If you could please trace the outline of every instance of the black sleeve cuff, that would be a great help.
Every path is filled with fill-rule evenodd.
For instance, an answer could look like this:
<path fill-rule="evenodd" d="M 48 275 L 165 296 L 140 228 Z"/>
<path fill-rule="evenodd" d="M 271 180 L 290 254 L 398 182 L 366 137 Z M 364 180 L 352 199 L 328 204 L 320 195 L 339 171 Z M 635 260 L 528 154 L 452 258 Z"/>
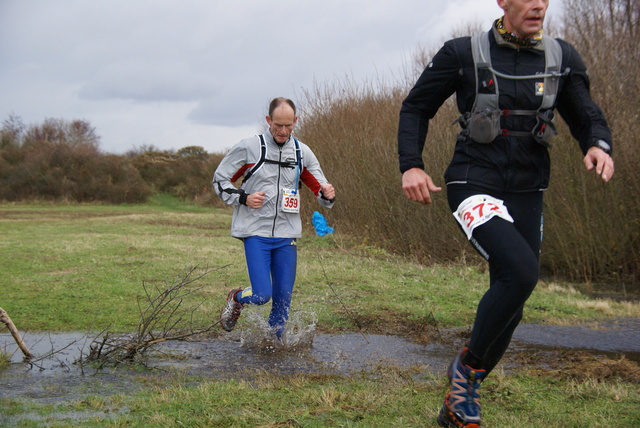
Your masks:
<path fill-rule="evenodd" d="M 322 190 L 319 191 L 321 199 L 329 201 L 330 203 L 334 203 L 335 201 L 335 197 L 331 199 L 326 198 Z"/>
<path fill-rule="evenodd" d="M 595 144 L 592 146 L 602 149 L 606 153 L 610 155 L 612 154 L 612 149 L 610 144 L 605 141 L 601 139 L 599 140 L 597 140 Z"/>
<path fill-rule="evenodd" d="M 249 195 L 244 192 L 241 192 L 239 196 L 239 203 L 246 206 L 247 196 Z"/>

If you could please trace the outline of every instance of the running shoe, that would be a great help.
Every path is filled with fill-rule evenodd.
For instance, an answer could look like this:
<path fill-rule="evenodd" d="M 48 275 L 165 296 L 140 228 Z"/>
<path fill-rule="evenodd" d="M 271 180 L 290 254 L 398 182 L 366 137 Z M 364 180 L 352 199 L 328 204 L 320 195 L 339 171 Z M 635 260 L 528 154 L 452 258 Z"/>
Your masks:
<path fill-rule="evenodd" d="M 466 352 L 467 352 L 469 348 L 466 345 L 460 352 L 450 363 L 447 369 L 447 376 L 449 380 L 450 385 L 451 385 L 453 377 L 453 372 L 455 367 L 460 363 L 461 359 Z"/>
<path fill-rule="evenodd" d="M 233 330 L 244 306 L 244 305 L 236 301 L 236 295 L 243 290 L 239 289 L 236 289 L 229 292 L 226 300 L 226 304 L 221 313 L 220 319 L 220 323 L 223 329 L 229 332 Z"/>
<path fill-rule="evenodd" d="M 451 390 L 446 396 L 444 402 L 437 419 L 438 424 L 443 427 L 481 428 L 481 410 L 478 391 L 481 382 L 486 375 L 486 370 L 477 370 L 460 363 L 461 352 L 453 362 L 448 371 L 448 375 L 451 383 Z"/>

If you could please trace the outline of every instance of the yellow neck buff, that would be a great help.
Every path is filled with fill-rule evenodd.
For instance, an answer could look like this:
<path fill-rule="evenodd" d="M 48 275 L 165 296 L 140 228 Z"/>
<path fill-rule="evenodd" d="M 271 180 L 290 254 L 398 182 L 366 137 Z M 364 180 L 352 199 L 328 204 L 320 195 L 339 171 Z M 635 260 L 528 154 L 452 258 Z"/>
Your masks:
<path fill-rule="evenodd" d="M 520 37 L 508 31 L 504 26 L 503 21 L 503 16 L 494 22 L 495 27 L 499 33 L 503 38 L 507 42 L 515 44 L 522 48 L 533 48 L 539 43 L 542 38 L 543 32 L 543 28 L 537 33 L 530 37 Z"/>

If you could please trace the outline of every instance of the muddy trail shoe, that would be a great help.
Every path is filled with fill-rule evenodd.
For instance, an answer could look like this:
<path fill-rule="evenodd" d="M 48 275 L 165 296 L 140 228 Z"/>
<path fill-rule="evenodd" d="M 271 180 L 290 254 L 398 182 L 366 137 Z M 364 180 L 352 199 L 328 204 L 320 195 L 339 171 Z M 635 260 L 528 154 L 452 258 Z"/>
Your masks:
<path fill-rule="evenodd" d="M 220 319 L 220 323 L 222 327 L 225 331 L 229 332 L 233 330 L 235 326 L 243 308 L 242 304 L 236 301 L 235 296 L 242 290 L 240 289 L 230 290 L 227 297 L 226 304 L 221 313 Z"/>
<path fill-rule="evenodd" d="M 481 428 L 481 410 L 478 391 L 481 381 L 486 375 L 486 370 L 476 370 L 460 363 L 460 354 L 452 364 L 448 373 L 451 384 L 451 390 L 446 396 L 442 407 L 437 418 L 438 424 L 443 427 Z"/>
<path fill-rule="evenodd" d="M 468 350 L 468 347 L 465 346 L 457 356 L 452 360 L 447 369 L 447 375 L 450 385 L 452 384 L 453 375 L 454 369 L 459 364 L 462 357 Z"/>

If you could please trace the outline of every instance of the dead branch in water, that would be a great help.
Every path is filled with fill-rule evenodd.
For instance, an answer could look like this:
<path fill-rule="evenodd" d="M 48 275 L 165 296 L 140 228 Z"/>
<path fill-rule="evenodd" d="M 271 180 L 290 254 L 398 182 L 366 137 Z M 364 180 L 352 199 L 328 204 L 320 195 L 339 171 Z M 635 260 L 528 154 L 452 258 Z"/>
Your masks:
<path fill-rule="evenodd" d="M 194 287 L 195 283 L 211 272 L 225 268 L 230 265 L 226 265 L 219 268 L 209 270 L 196 274 L 196 267 L 191 268 L 180 278 L 171 283 L 165 281 L 166 287 L 162 288 L 156 285 L 150 285 L 143 282 L 145 297 L 138 300 L 138 306 L 141 317 L 134 334 L 113 334 L 107 329 L 103 330 L 92 342 L 87 360 L 105 365 L 114 365 L 133 362 L 143 355 L 153 346 L 166 341 L 181 340 L 211 331 L 219 322 L 206 326 L 194 326 L 193 317 L 194 312 L 200 304 L 190 308 L 183 307 L 184 299 L 189 296 L 199 291 L 202 287 Z"/>
<path fill-rule="evenodd" d="M 15 325 L 5 310 L 0 307 L 0 321 L 6 325 L 14 339 L 24 355 L 26 360 L 28 361 L 32 359 L 33 355 L 29 349 L 24 342 L 20 334 Z"/>

